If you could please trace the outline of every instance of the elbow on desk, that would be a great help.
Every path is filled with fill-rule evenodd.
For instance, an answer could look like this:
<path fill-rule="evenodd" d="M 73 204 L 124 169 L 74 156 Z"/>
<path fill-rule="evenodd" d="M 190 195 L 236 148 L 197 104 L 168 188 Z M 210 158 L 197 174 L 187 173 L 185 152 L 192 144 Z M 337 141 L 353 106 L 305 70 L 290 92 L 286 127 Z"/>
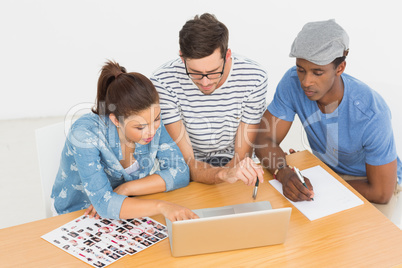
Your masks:
<path fill-rule="evenodd" d="M 394 194 L 395 189 L 395 185 L 391 186 L 392 185 L 376 185 L 372 184 L 368 181 L 364 182 L 356 180 L 347 180 L 348 183 L 364 197 L 370 202 L 372 203 L 379 204 L 388 204 L 392 198 Z"/>
<path fill-rule="evenodd" d="M 155 174 L 158 174 L 165 182 L 166 188 L 166 192 L 167 192 L 181 188 L 188 186 L 190 179 L 190 172 L 188 166 L 182 166 L 184 167 L 171 168 L 155 172 Z"/>
<path fill-rule="evenodd" d="M 380 193 L 382 194 L 378 194 L 375 198 L 373 198 L 370 200 L 369 201 L 374 203 L 379 204 L 385 205 L 389 203 L 392 197 L 393 193 L 389 194 L 390 193 Z"/>

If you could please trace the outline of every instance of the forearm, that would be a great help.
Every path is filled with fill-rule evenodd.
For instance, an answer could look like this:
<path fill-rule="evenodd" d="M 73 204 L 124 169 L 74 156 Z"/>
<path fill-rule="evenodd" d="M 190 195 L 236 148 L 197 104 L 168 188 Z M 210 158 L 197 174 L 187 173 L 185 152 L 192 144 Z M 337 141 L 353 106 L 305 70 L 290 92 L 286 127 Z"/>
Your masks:
<path fill-rule="evenodd" d="M 397 182 L 397 159 L 387 164 L 377 166 L 366 164 L 366 169 L 367 179 L 353 180 L 346 181 L 369 201 L 378 204 L 384 204 L 388 203 L 394 193 Z"/>
<path fill-rule="evenodd" d="M 348 183 L 350 185 L 370 202 L 380 204 L 384 204 L 388 203 L 392 196 L 393 192 L 389 191 L 384 191 L 383 189 L 379 189 L 379 187 L 375 187 L 371 184 L 370 184 L 368 180 L 349 180 Z"/>
<path fill-rule="evenodd" d="M 140 199 L 133 197 L 127 197 L 123 202 L 120 212 L 120 219 L 127 219 L 141 217 L 147 217 L 159 214 L 161 213 L 161 206 L 163 206 L 166 201 L 156 200 L 152 200 L 154 199 L 148 200 Z"/>
<path fill-rule="evenodd" d="M 233 158 L 225 165 L 225 167 L 232 168 L 238 166 L 236 165 L 247 157 L 251 158 L 253 155 L 253 148 L 249 146 L 247 146 L 246 150 L 240 150 L 239 148 L 239 152 L 235 151 Z"/>
<path fill-rule="evenodd" d="M 260 160 L 262 166 L 267 169 L 272 173 L 278 168 L 282 166 L 286 165 L 286 155 L 279 145 L 287 134 L 293 122 L 282 120 L 274 116 L 267 110 L 261 120 L 260 125 L 259 132 L 256 139 L 255 151 L 256 155 Z"/>
<path fill-rule="evenodd" d="M 166 191 L 166 186 L 165 182 L 162 177 L 156 174 L 153 174 L 138 180 L 127 182 L 117 187 L 115 190 L 117 193 L 128 196 L 134 196 L 151 194 Z"/>
<path fill-rule="evenodd" d="M 190 172 L 190 177 L 192 181 L 201 182 L 201 183 L 210 184 L 216 184 L 224 182 L 223 178 L 224 179 L 229 168 L 225 167 L 215 167 L 207 163 L 193 159 L 192 158 L 189 162 Z"/>
<path fill-rule="evenodd" d="M 255 149 L 255 153 L 256 155 L 259 159 L 261 163 L 261 165 L 271 173 L 273 174 L 278 167 L 286 165 L 286 155 L 279 145 L 272 140 L 267 138 L 263 141 L 260 141 L 258 145 Z"/>
<path fill-rule="evenodd" d="M 241 122 L 236 133 L 236 137 L 234 147 L 234 153 L 232 159 L 224 166 L 231 168 L 236 167 L 238 163 L 248 157 L 252 158 L 254 146 L 259 127 L 259 124 L 248 124 Z"/>

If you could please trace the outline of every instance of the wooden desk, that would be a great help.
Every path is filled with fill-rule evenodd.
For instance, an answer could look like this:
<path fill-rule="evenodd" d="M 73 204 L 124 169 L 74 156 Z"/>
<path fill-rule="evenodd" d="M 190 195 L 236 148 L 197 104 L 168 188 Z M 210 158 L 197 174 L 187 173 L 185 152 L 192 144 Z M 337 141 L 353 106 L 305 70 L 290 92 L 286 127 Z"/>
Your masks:
<path fill-rule="evenodd" d="M 313 221 L 309 220 L 295 208 L 267 182 L 260 184 L 257 201 L 269 200 L 274 208 L 287 207 L 293 207 L 288 235 L 285 244 L 250 249 L 176 258 L 171 256 L 168 238 L 133 256 L 126 256 L 108 267 L 230 267 L 335 267 L 391 267 L 402 264 L 402 231 L 384 216 L 359 194 L 352 189 L 354 193 L 364 200 L 364 205 L 360 206 Z M 0 267 L 86 267 L 86 264 L 39 237 L 82 215 L 83 211 L 71 213 L 0 230 Z M 230 205 L 240 203 L 253 202 L 252 195 L 253 187 L 247 186 L 240 182 L 233 184 L 206 185 L 192 182 L 188 187 L 171 192 L 151 195 L 143 198 L 150 198 L 161 199 L 174 202 L 192 209 Z M 307 150 L 288 156 L 288 163 L 303 169 L 315 166 L 319 164 L 333 175 L 338 178 L 336 174 L 311 154 Z M 160 214 L 152 218 L 162 223 L 166 222 Z M 266 179 L 272 179 L 271 173 L 265 172 Z M 340 179 L 342 183 L 350 188 L 345 182 Z"/>

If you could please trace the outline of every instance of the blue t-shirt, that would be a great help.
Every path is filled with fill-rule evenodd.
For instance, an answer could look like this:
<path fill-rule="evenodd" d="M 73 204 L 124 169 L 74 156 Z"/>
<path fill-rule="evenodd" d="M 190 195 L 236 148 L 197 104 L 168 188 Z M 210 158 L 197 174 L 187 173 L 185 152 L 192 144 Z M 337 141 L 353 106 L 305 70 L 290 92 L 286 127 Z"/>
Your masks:
<path fill-rule="evenodd" d="M 125 182 L 140 179 L 149 175 L 151 171 L 155 170 L 155 163 L 159 164 L 159 168 L 154 173 L 160 175 L 165 182 L 167 191 L 187 186 L 189 182 L 189 169 L 178 147 L 168 134 L 162 122 L 157 130 L 153 139 L 149 144 L 143 145 L 136 143 L 135 147 L 134 156 L 139 165 L 138 169 L 129 174 L 122 166 L 119 161 L 123 158 L 117 129 L 108 116 L 99 116 L 93 113 L 82 115 L 71 127 L 62 153 L 60 167 L 52 191 L 51 197 L 55 199 L 54 205 L 57 212 L 62 214 L 86 208 L 92 204 L 100 216 L 108 218 L 119 219 L 121 206 L 126 196 L 115 193 L 113 189 Z"/>
<path fill-rule="evenodd" d="M 342 101 L 334 112 L 328 114 L 322 113 L 316 102 L 308 99 L 300 85 L 297 73 L 296 67 L 291 67 L 278 84 L 273 100 L 268 107 L 269 112 L 280 119 L 293 122 L 295 114 L 299 116 L 308 138 L 310 146 L 314 154 L 338 173 L 356 176 L 366 176 L 365 164 L 374 165 L 382 165 L 387 164 L 397 159 L 398 165 L 398 182 L 400 185 L 402 178 L 402 166 L 397 154 L 391 122 L 391 114 L 387 105 L 381 96 L 365 84 L 349 75 L 345 74 L 340 75 L 344 83 L 344 95 Z"/>

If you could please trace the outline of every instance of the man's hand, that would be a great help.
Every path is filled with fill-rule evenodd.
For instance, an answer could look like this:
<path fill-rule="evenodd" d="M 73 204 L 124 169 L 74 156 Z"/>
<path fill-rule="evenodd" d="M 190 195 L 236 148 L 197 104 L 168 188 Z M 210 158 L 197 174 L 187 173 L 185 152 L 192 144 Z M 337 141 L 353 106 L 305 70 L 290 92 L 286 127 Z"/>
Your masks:
<path fill-rule="evenodd" d="M 222 180 L 231 183 L 233 183 L 239 180 L 243 181 L 246 185 L 254 185 L 257 179 L 257 177 L 262 184 L 264 180 L 263 175 L 263 170 L 261 166 L 256 164 L 251 158 L 247 157 L 241 161 L 233 167 L 226 170 L 227 171 L 225 175 L 223 176 Z"/>
<path fill-rule="evenodd" d="M 314 196 L 313 185 L 312 187 L 311 183 L 308 178 L 304 177 L 305 182 L 308 188 L 304 186 L 293 170 L 287 167 L 280 170 L 277 175 L 278 180 L 282 183 L 283 192 L 284 196 L 294 202 L 301 201 L 311 201 Z"/>

